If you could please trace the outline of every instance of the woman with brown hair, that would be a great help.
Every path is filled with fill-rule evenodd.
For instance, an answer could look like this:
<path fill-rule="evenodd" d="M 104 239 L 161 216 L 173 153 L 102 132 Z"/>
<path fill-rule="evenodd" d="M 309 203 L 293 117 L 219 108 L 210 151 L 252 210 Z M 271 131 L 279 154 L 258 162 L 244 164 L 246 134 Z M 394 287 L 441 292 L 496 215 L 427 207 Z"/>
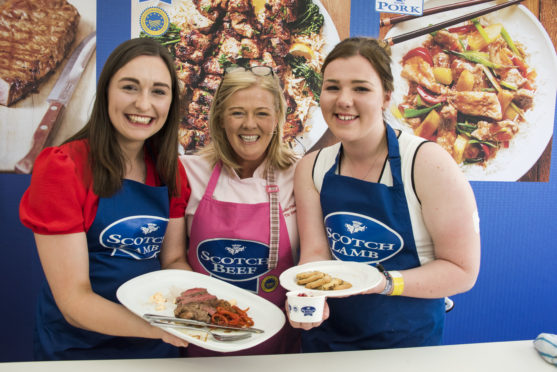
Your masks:
<path fill-rule="evenodd" d="M 144 321 L 118 303 L 115 292 L 121 284 L 139 275 L 163 268 L 189 269 L 183 250 L 185 242 L 185 225 L 184 212 L 190 192 L 184 169 L 178 161 L 178 135 L 179 91 L 172 58 L 164 48 L 151 39 L 132 39 L 121 44 L 109 56 L 100 75 L 92 115 L 84 128 L 60 146 L 45 148 L 35 162 L 31 183 L 20 204 L 20 217 L 24 225 L 33 230 L 40 259 L 47 280 L 40 293 L 36 318 L 35 359 L 99 359 L 169 357 L 178 356 L 178 346 L 187 346 L 186 342 Z"/>
<path fill-rule="evenodd" d="M 303 352 L 369 349 L 438 345 L 441 341 L 445 312 L 444 297 L 467 291 L 474 286 L 479 270 L 480 256 L 479 220 L 473 191 L 449 153 L 438 145 L 408 133 L 394 130 L 383 118 L 393 87 L 389 52 L 382 42 L 369 38 L 350 38 L 339 43 L 326 58 L 322 67 L 323 79 L 320 107 L 329 129 L 341 142 L 305 156 L 297 167 L 295 185 L 301 246 L 300 263 L 332 259 L 357 262 L 379 267 L 383 272 L 380 283 L 369 291 L 344 298 L 328 298 L 323 323 L 291 323 L 296 327 L 309 330 L 302 335 Z"/>

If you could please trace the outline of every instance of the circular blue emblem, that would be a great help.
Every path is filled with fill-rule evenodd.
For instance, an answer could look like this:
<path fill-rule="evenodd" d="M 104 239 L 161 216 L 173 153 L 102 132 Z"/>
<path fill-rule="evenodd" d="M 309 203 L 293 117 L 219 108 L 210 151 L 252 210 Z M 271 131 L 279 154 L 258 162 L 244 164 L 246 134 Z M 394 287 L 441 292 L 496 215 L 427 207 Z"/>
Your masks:
<path fill-rule="evenodd" d="M 234 239 L 209 239 L 200 243 L 197 248 L 197 253 L 198 259 L 201 264 L 209 273 L 226 281 L 243 281 L 257 278 L 269 271 L 268 266 L 269 246 L 259 242 Z"/>
<path fill-rule="evenodd" d="M 324 221 L 330 249 L 333 256 L 339 260 L 360 262 L 368 264 L 381 262 L 390 258 L 398 253 L 404 245 L 403 239 L 398 233 L 382 222 L 364 215 L 347 212 L 335 212 L 326 216 Z"/>
<path fill-rule="evenodd" d="M 273 275 L 270 275 L 265 277 L 262 281 L 261 285 L 261 289 L 265 292 L 271 292 L 275 290 L 278 286 L 279 282 L 279 278 L 278 277 Z"/>
<path fill-rule="evenodd" d="M 140 25 L 142 30 L 146 33 L 151 36 L 159 36 L 164 34 L 168 29 L 170 22 L 168 14 L 162 9 L 158 7 L 150 7 L 143 11 L 140 17 Z"/>
<path fill-rule="evenodd" d="M 132 257 L 138 259 L 146 259 L 154 257 L 159 253 L 161 247 L 168 222 L 168 219 L 156 216 L 130 216 L 114 222 L 108 226 L 100 233 L 99 240 L 100 244 L 105 248 L 113 250 L 111 254 L 115 256 L 121 256 Z"/>

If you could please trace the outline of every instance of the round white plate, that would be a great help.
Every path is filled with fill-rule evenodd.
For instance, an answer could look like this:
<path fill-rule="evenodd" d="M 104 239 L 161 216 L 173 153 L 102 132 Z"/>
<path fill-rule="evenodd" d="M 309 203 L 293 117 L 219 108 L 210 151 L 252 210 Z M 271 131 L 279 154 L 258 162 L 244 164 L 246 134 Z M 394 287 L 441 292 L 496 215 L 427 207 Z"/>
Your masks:
<path fill-rule="evenodd" d="M 280 284 L 287 290 L 292 291 L 303 290 L 309 293 L 321 294 L 330 297 L 342 297 L 357 294 L 370 289 L 378 285 L 381 281 L 382 274 L 374 267 L 366 264 L 348 261 L 332 260 L 326 261 L 316 261 L 293 267 L 283 272 L 280 276 Z M 352 284 L 351 288 L 343 290 L 337 290 L 329 291 L 308 289 L 301 285 L 298 285 L 296 281 L 296 274 L 309 271 L 320 271 L 348 282 Z"/>
<path fill-rule="evenodd" d="M 163 327 L 166 331 L 203 348 L 219 352 L 232 352 L 253 347 L 267 340 L 279 331 L 285 323 L 285 317 L 282 310 L 267 300 L 252 293 L 230 284 L 203 274 L 182 270 L 161 270 L 142 275 L 132 279 L 121 285 L 117 291 L 117 298 L 128 309 L 140 317 L 147 313 L 169 316 L 174 316 L 174 298 L 187 289 L 199 287 L 206 288 L 209 293 L 221 299 L 236 301 L 237 305 L 242 309 L 249 308 L 248 314 L 254 321 L 254 327 L 264 330 L 266 332 L 259 334 L 253 334 L 250 338 L 242 340 L 229 342 L 222 342 L 216 341 L 202 331 L 193 331 Z M 157 304 L 151 301 L 151 296 L 160 293 L 167 301 L 164 309 L 157 309 Z"/>
<path fill-rule="evenodd" d="M 495 158 L 488 161 L 485 168 L 479 165 L 462 165 L 461 167 L 468 180 L 489 181 L 516 181 L 528 171 L 537 161 L 545 149 L 553 133 L 556 92 L 557 86 L 557 57 L 552 43 L 543 26 L 528 9 L 521 5 L 516 5 L 482 16 L 489 23 L 502 23 L 513 40 L 522 44 L 527 52 L 529 65 L 535 69 L 538 75 L 536 80 L 537 90 L 535 94 L 533 108 L 525 113 L 528 123 L 521 124 L 519 132 L 510 143 L 509 148 L 499 150 Z M 400 76 L 402 70 L 401 59 L 409 50 L 419 46 L 426 40 L 427 35 L 392 46 L 392 68 L 395 86 L 390 103 L 398 105 L 408 90 L 408 82 Z M 494 5 L 489 3 L 419 18 L 404 22 L 394 26 L 387 34 L 386 38 L 398 35 Z M 387 110 L 387 121 L 396 128 L 412 132 L 411 128 L 397 119 Z M 426 0 L 426 8 L 452 3 L 446 0 Z"/>

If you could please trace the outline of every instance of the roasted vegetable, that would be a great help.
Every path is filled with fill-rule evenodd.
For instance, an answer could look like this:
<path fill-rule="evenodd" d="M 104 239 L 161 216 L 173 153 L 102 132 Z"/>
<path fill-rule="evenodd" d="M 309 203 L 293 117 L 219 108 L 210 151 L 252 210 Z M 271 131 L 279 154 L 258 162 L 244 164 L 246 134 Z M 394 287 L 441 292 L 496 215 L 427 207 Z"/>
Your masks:
<path fill-rule="evenodd" d="M 314 33 L 319 33 L 324 23 L 324 16 L 319 12 L 319 7 L 310 0 L 300 0 L 298 4 L 298 10 L 297 14 L 299 15 L 297 19 L 289 25 L 293 33 L 299 34 L 303 34 L 308 35 Z"/>
<path fill-rule="evenodd" d="M 433 106 L 420 109 L 405 109 L 404 112 L 404 117 L 407 118 L 411 118 L 421 116 L 426 114 L 438 107 L 439 107 L 443 104 L 439 103 Z"/>
<path fill-rule="evenodd" d="M 174 23 L 170 23 L 168 30 L 162 35 L 158 36 L 153 36 L 149 35 L 142 31 L 141 30 L 140 37 L 144 38 L 147 37 L 154 39 L 162 45 L 167 46 L 171 54 L 175 57 L 175 44 L 180 41 L 180 33 L 181 29 L 176 25 Z"/>
<path fill-rule="evenodd" d="M 432 137 L 435 132 L 438 128 L 440 124 L 442 119 L 440 115 L 435 110 L 429 111 L 429 113 L 419 126 L 414 130 L 414 133 L 419 136 L 424 138 L 428 138 Z"/>
<path fill-rule="evenodd" d="M 316 101 L 319 101 L 320 94 L 321 90 L 322 78 L 321 74 L 316 71 L 309 66 L 306 62 L 305 57 L 301 56 L 294 56 L 289 54 L 285 57 L 285 61 L 292 67 L 292 72 L 296 77 L 300 77 L 304 78 L 306 84 L 314 95 Z"/>

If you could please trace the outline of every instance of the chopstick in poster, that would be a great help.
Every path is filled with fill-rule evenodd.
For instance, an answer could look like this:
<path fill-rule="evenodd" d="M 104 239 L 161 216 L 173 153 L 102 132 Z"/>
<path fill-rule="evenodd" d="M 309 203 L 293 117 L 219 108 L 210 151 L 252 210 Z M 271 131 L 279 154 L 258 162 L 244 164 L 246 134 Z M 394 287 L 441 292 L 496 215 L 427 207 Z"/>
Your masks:
<path fill-rule="evenodd" d="M 457 3 L 445 5 L 423 10 L 423 14 L 420 16 L 407 15 L 389 18 L 385 18 L 380 21 L 380 27 L 392 25 L 411 19 L 417 18 L 450 10 L 462 8 L 484 3 L 489 2 L 495 0 L 473 0 L 469 1 L 465 1 Z"/>
<path fill-rule="evenodd" d="M 500 4 L 487 8 L 455 18 L 433 25 L 428 26 L 424 28 L 416 30 L 389 38 L 385 40 L 391 46 L 429 33 L 475 18 L 522 2 L 524 0 L 513 0 L 508 2 Z"/>

